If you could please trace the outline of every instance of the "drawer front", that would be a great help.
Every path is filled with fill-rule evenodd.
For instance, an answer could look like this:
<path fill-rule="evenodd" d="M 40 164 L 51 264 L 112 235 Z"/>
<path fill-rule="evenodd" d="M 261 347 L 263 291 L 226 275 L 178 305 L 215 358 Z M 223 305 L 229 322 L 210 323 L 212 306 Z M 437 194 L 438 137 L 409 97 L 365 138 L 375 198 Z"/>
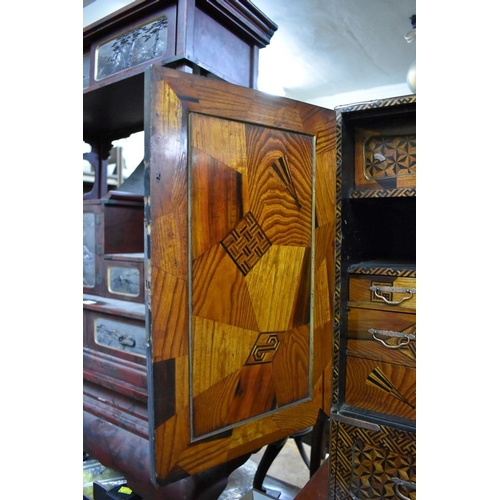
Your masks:
<path fill-rule="evenodd" d="M 143 322 L 121 317 L 93 312 L 89 312 L 87 319 L 87 330 L 89 346 L 94 349 L 128 359 L 133 360 L 137 357 L 142 358 L 146 358 L 146 328 Z"/>
<path fill-rule="evenodd" d="M 351 356 L 347 356 L 346 373 L 345 403 L 349 406 L 406 419 L 416 420 L 416 369 L 410 367 Z"/>
<path fill-rule="evenodd" d="M 369 275 L 351 275 L 349 279 L 349 301 L 365 303 L 375 306 L 386 306 L 393 307 L 397 309 L 416 310 L 416 278 L 408 277 L 375 276 Z"/>
<path fill-rule="evenodd" d="M 416 360 L 416 314 L 412 312 L 400 312 L 350 307 L 348 314 L 348 328 L 347 349 L 350 354 L 411 366 L 415 366 Z"/>
<path fill-rule="evenodd" d="M 404 133 L 394 133 L 389 130 L 385 131 L 374 131 L 358 129 L 356 134 L 355 181 L 355 190 L 405 189 L 416 188 L 416 134 L 412 132 Z"/>
<path fill-rule="evenodd" d="M 143 263 L 138 263 L 118 262 L 112 261 L 105 263 L 105 279 L 106 285 L 103 295 L 109 297 L 136 302 L 144 303 L 144 267 Z"/>

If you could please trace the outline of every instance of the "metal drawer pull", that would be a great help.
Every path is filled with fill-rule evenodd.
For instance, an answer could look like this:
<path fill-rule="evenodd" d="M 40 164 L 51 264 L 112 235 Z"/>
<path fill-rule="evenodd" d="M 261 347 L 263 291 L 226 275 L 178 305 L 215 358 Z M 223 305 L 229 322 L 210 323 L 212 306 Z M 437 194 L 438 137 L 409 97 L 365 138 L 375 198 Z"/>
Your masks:
<path fill-rule="evenodd" d="M 415 335 L 406 333 L 392 331 L 382 330 L 378 330 L 371 328 L 367 330 L 372 336 L 376 340 L 380 342 L 385 346 L 392 349 L 397 349 L 402 347 L 408 345 L 411 340 L 415 340 Z M 377 337 L 376 334 L 381 335 L 388 337 L 394 337 L 400 339 L 398 345 L 393 345 L 387 344 L 384 340 Z"/>
<path fill-rule="evenodd" d="M 121 335 L 118 339 L 119 343 L 124 346 L 129 347 L 135 347 L 136 343 L 135 339 L 133 337 L 126 335 Z"/>
<path fill-rule="evenodd" d="M 408 490 L 412 491 L 416 491 L 416 483 L 402 480 L 398 478 L 394 477 L 392 479 L 391 477 L 391 482 L 397 483 L 394 489 L 394 490 L 397 497 L 402 500 L 411 500 L 410 498 L 405 496 L 400 492 L 399 488 L 402 486 L 406 487 Z"/>
<path fill-rule="evenodd" d="M 381 299 L 385 302 L 390 305 L 398 305 L 404 301 L 410 299 L 416 292 L 416 288 L 389 287 L 391 286 L 378 286 L 372 285 L 369 289 L 374 292 L 375 296 Z M 379 294 L 379 292 L 402 293 L 408 293 L 409 295 L 402 298 L 398 301 L 391 301 L 387 299 L 384 295 Z"/>

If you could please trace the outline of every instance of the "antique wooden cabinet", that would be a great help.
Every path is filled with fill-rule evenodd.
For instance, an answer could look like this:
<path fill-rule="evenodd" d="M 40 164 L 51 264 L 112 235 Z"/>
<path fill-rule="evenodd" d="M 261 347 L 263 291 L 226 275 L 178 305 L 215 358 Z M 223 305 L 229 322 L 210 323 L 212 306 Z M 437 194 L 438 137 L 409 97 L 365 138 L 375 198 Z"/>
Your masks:
<path fill-rule="evenodd" d="M 337 108 L 337 161 L 335 314 L 331 460 L 330 467 L 330 498 L 335 499 L 416 499 L 416 154 L 416 97 L 412 96 L 368 102 Z"/>
<path fill-rule="evenodd" d="M 262 446 L 329 419 L 331 398 L 335 208 L 335 112 L 247 89 L 248 80 L 223 82 L 223 71 L 210 73 L 187 52 L 174 61 L 167 59 L 113 73 L 100 80 L 95 72 L 98 68 L 99 29 L 89 35 L 92 61 L 88 86 L 84 90 L 84 139 L 93 146 L 87 157 L 101 174 L 83 202 L 83 253 L 84 450 L 106 466 L 122 471 L 132 489 L 147 499 L 217 499 L 230 472 Z M 112 140 L 142 129 L 145 133 L 145 157 L 143 165 L 143 191 L 106 191 L 103 171 Z M 177 2 L 175 9 L 185 9 L 188 26 L 193 6 L 205 16 L 225 6 L 225 28 L 234 20 L 235 8 L 249 15 L 251 26 L 274 26 L 248 2 Z M 117 37 L 117 25 L 112 24 L 106 37 Z M 240 29 L 233 28 L 244 41 L 251 37 Z M 248 61 L 255 62 L 255 49 Z M 166 8 L 173 2 L 160 2 Z"/>
<path fill-rule="evenodd" d="M 331 418 L 329 499 L 416 499 L 415 437 L 416 419 L 416 257 L 415 253 L 416 167 L 415 96 L 369 102 L 328 110 L 288 99 L 269 96 L 255 90 L 258 48 L 266 45 L 277 27 L 248 2 L 232 0 L 135 1 L 132 6 L 84 31 L 84 138 L 93 149 L 85 156 L 96 168 L 96 184 L 83 200 L 83 369 L 84 450 L 107 466 L 122 471 L 130 486 L 146 499 L 217 499 L 230 473 L 260 447 Z M 145 132 L 145 160 L 133 175 L 141 181 L 116 191 L 106 190 L 106 162 L 113 140 L 141 130 Z M 113 46 L 127 49 L 142 47 L 124 67 Z"/>
<path fill-rule="evenodd" d="M 105 236 L 100 266 L 105 293 L 85 293 L 84 432 L 86 451 L 125 473 L 139 493 L 144 490 L 144 471 L 150 473 L 152 485 L 163 486 L 237 460 L 269 443 L 326 420 L 330 412 L 332 354 L 335 209 L 335 116 L 332 111 L 285 99 L 268 96 L 253 90 L 157 66 L 146 72 L 146 136 L 144 225 L 144 262 L 138 262 L 136 246 L 111 246 Z M 133 196 L 110 192 L 98 205 L 102 227 L 109 228 L 110 208 L 118 205 L 137 208 Z M 131 269 L 140 269 L 144 265 L 145 303 L 141 303 Z M 96 203 L 84 202 L 84 214 L 94 215 Z M 135 232 L 135 216 L 126 216 L 127 231 Z M 115 248 L 119 253 L 111 256 L 107 248 Z"/>

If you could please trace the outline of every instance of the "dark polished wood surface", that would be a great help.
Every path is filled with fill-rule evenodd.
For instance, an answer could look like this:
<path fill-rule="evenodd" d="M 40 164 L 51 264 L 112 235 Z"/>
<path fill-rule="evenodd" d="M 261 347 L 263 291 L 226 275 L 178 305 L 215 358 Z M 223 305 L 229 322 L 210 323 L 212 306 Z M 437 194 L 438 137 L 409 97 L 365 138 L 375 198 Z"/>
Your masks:
<path fill-rule="evenodd" d="M 307 483 L 301 491 L 295 498 L 295 500 L 325 500 L 328 498 L 329 480 L 329 467 L 330 461 L 326 459 L 321 466 Z"/>

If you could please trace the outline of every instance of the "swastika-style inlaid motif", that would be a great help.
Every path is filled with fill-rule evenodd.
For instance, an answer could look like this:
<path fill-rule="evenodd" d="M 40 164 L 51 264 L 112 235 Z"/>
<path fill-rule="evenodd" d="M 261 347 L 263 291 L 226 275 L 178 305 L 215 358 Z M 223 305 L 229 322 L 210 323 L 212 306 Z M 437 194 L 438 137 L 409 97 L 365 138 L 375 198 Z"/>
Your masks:
<path fill-rule="evenodd" d="M 271 244 L 264 232 L 250 212 L 248 212 L 235 228 L 222 240 L 221 244 L 233 260 L 243 274 L 247 275 L 248 273 L 271 246 Z"/>
<path fill-rule="evenodd" d="M 413 134 L 406 136 L 399 136 L 387 137 L 383 136 L 371 137 L 366 140 L 364 146 L 364 170 L 366 178 L 375 180 L 383 178 L 395 177 L 405 175 L 415 175 L 416 171 L 416 138 Z"/>
<path fill-rule="evenodd" d="M 247 365 L 271 362 L 280 344 L 279 335 L 276 333 L 261 333 L 246 363 Z"/>
<path fill-rule="evenodd" d="M 400 430 L 385 426 L 380 426 L 379 430 L 371 430 L 334 421 L 332 425 L 332 434 L 335 440 L 335 455 L 336 459 L 332 464 L 329 498 L 337 500 L 367 499 L 394 500 L 401 498 L 396 495 L 397 482 L 392 478 L 414 485 L 413 492 L 401 486 L 399 492 L 412 500 L 416 500 L 416 436 L 414 432 Z"/>

